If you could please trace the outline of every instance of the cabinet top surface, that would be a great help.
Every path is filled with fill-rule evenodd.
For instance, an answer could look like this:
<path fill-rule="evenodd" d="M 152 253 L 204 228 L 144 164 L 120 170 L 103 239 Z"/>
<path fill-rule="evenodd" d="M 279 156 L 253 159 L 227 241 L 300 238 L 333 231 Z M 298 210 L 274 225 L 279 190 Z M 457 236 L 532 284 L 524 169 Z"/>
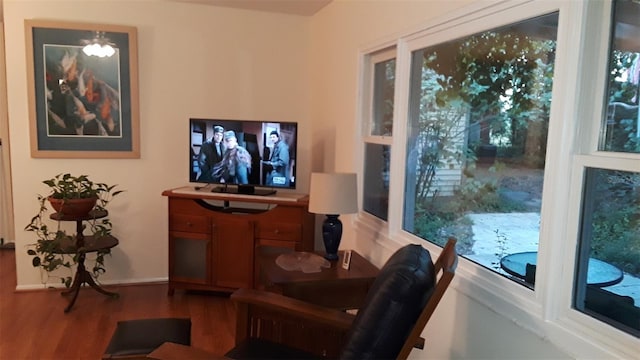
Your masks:
<path fill-rule="evenodd" d="M 220 200 L 238 201 L 262 203 L 268 203 L 299 206 L 308 204 L 308 195 L 306 194 L 283 192 L 278 192 L 277 194 L 264 196 L 244 194 L 214 193 L 207 190 L 197 190 L 192 186 L 185 186 L 177 188 L 165 190 L 162 194 L 164 196 L 173 197 Z"/>

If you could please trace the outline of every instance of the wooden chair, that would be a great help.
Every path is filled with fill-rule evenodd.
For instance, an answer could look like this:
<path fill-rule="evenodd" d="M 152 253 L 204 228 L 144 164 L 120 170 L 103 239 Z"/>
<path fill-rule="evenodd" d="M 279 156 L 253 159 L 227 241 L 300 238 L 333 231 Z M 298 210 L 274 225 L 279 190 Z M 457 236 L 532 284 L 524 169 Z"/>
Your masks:
<path fill-rule="evenodd" d="M 456 239 L 449 239 L 438 259 L 433 263 L 428 251 L 419 245 L 408 245 L 398 250 L 384 265 L 366 297 L 365 302 L 356 315 L 331 309 L 272 293 L 248 289 L 239 289 L 230 298 L 237 303 L 236 345 L 226 356 L 233 359 L 254 358 L 281 358 L 294 359 L 317 358 L 366 359 L 406 359 L 414 346 L 423 349 L 424 343 L 421 334 L 454 276 L 458 258 L 455 249 Z"/>

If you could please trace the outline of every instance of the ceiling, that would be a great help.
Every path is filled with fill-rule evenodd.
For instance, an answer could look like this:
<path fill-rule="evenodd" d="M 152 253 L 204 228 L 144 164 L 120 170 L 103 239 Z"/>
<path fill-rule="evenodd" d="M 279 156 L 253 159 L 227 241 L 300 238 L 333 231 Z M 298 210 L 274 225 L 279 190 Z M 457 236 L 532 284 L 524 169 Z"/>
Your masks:
<path fill-rule="evenodd" d="M 307 16 L 312 16 L 333 0 L 173 0 L 173 1 L 211 5 L 261 11 Z"/>

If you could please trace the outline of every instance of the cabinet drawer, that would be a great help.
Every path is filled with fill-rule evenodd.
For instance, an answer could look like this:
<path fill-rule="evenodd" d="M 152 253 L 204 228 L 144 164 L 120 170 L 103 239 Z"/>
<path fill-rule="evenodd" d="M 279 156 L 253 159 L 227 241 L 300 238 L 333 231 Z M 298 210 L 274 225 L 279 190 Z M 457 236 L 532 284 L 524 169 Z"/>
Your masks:
<path fill-rule="evenodd" d="M 265 239 L 269 239 L 291 241 L 301 241 L 302 233 L 302 227 L 300 224 L 286 223 L 281 223 L 261 222 L 257 224 L 257 238 Z"/>
<path fill-rule="evenodd" d="M 170 214 L 169 219 L 169 226 L 171 231 L 195 232 L 200 233 L 211 233 L 211 228 L 209 218 L 205 216 L 198 216 L 182 214 Z"/>

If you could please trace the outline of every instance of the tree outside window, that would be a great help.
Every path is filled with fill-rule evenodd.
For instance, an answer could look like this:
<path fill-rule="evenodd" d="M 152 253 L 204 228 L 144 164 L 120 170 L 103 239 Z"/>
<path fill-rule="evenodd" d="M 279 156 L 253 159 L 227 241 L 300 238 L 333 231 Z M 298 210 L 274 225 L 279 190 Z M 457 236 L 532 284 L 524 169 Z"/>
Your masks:
<path fill-rule="evenodd" d="M 407 147 L 407 160 L 404 229 L 440 245 L 449 235 L 458 238 L 460 254 L 500 273 L 501 256 L 520 249 L 537 250 L 539 220 L 545 160 L 558 15 L 554 13 L 414 51 L 410 103 L 410 131 Z M 505 214 L 517 214 L 534 230 L 528 233 L 514 232 L 504 228 Z M 484 229 L 485 235 L 480 234 L 479 226 Z"/>

